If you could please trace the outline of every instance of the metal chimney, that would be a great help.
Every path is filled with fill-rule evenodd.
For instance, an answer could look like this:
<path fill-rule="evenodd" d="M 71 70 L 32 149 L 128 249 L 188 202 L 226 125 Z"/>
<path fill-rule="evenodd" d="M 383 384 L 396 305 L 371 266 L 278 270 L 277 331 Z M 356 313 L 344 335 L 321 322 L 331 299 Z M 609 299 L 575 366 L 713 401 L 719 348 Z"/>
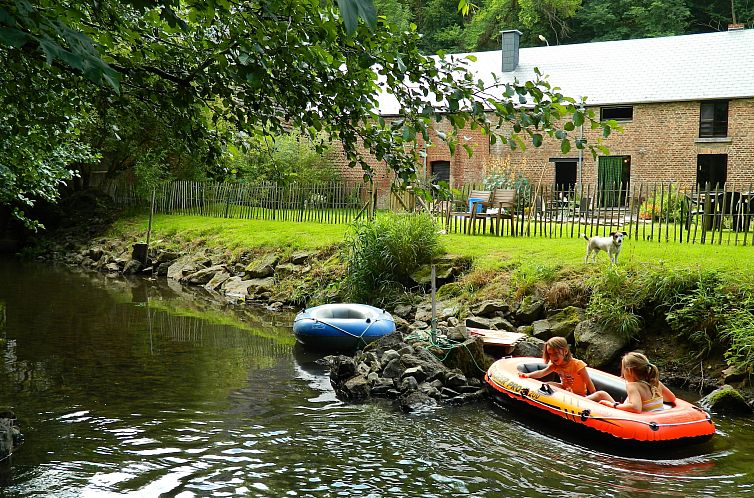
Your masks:
<path fill-rule="evenodd" d="M 517 68 L 519 60 L 519 41 L 522 33 L 520 31 L 513 29 L 515 30 L 506 30 L 502 31 L 502 72 L 512 72 Z"/>

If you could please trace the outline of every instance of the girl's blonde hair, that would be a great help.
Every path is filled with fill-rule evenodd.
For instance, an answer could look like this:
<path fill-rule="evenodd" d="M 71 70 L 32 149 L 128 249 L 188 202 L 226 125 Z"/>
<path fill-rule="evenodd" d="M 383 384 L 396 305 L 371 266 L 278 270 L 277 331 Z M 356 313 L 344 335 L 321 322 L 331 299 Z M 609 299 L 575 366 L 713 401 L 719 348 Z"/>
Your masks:
<path fill-rule="evenodd" d="M 546 341 L 545 346 L 543 352 L 543 359 L 547 364 L 550 360 L 550 356 L 548 352 L 548 346 L 552 349 L 559 350 L 563 351 L 563 357 L 565 361 L 570 361 L 572 357 L 568 343 L 564 337 L 553 337 Z"/>
<path fill-rule="evenodd" d="M 632 374 L 636 379 L 647 383 L 654 388 L 659 388 L 659 371 L 658 367 L 650 362 L 644 354 L 636 352 L 630 352 L 622 357 L 622 367 L 626 370 L 630 370 Z"/>

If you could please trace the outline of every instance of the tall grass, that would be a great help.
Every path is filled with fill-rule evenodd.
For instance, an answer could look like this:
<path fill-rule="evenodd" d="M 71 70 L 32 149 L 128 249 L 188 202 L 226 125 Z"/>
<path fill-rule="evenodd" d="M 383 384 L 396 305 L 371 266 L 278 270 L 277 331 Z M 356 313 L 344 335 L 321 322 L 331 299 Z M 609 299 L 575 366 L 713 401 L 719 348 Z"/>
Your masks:
<path fill-rule="evenodd" d="M 351 299 L 361 302 L 378 302 L 383 300 L 387 291 L 395 292 L 396 284 L 402 287 L 411 286 L 410 274 L 422 264 L 429 263 L 440 251 L 438 227 L 429 215 L 404 215 L 388 214 L 369 221 L 362 221 L 354 223 L 351 230 L 346 236 L 343 257 L 348 269 L 344 286 L 346 293 Z"/>

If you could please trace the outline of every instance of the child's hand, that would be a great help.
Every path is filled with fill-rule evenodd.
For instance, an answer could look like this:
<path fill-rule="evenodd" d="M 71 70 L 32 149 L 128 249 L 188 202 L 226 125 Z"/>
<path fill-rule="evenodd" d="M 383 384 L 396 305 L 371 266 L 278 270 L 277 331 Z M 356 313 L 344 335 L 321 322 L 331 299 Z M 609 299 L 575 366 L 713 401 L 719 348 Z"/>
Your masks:
<path fill-rule="evenodd" d="M 521 378 L 529 378 L 529 375 L 527 373 L 523 372 L 518 372 L 518 376 Z"/>

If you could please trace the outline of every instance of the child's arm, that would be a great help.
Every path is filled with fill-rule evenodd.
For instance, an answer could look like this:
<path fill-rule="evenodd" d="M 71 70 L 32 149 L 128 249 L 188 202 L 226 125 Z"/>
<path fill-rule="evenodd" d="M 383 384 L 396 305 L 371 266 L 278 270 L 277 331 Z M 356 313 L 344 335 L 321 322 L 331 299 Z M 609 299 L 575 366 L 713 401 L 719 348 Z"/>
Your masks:
<path fill-rule="evenodd" d="M 626 400 L 622 403 L 615 404 L 615 408 L 629 412 L 637 413 L 641 413 L 642 409 L 642 403 L 641 394 L 635 382 L 627 382 L 626 386 L 627 396 Z"/>
<path fill-rule="evenodd" d="M 548 364 L 546 368 L 532 372 L 528 373 L 524 372 L 519 372 L 519 377 L 524 378 L 531 378 L 538 379 L 544 377 L 552 372 L 552 365 Z"/>
<path fill-rule="evenodd" d="M 587 395 L 594 393 L 596 389 L 590 377 L 586 367 L 585 367 L 578 371 L 578 374 L 581 378 L 586 387 L 587 391 Z"/>
<path fill-rule="evenodd" d="M 661 395 L 662 393 L 663 400 L 664 402 L 671 403 L 675 403 L 676 399 L 676 397 L 661 381 L 659 384 Z"/>

